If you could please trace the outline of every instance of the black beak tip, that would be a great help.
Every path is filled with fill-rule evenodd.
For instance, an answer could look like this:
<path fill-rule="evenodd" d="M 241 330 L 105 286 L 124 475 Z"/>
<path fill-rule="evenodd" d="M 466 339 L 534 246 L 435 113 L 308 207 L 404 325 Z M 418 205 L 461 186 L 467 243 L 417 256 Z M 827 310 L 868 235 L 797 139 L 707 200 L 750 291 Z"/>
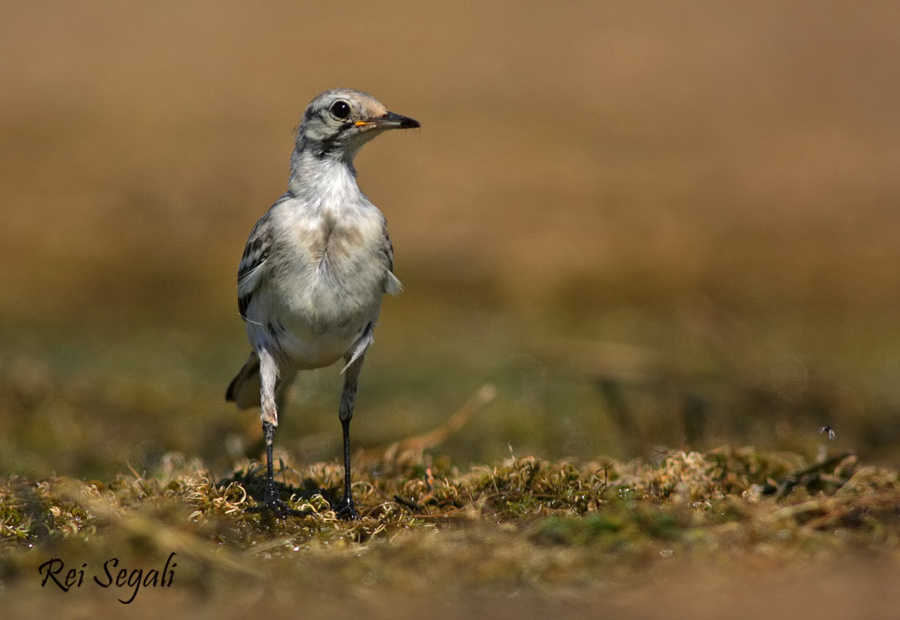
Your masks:
<path fill-rule="evenodd" d="M 388 112 L 381 118 L 391 124 L 392 127 L 404 129 L 413 128 L 420 128 L 420 123 L 414 119 L 391 112 Z"/>

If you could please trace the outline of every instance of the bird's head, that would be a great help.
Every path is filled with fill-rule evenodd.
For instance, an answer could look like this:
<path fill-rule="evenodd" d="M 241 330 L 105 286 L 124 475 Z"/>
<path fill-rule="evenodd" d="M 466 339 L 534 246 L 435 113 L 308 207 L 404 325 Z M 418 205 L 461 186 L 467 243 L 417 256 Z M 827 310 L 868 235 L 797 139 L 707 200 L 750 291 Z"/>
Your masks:
<path fill-rule="evenodd" d="M 297 133 L 297 149 L 311 152 L 318 159 L 330 158 L 346 160 L 350 164 L 361 146 L 385 130 L 413 128 L 420 127 L 419 121 L 388 111 L 385 106 L 369 94 L 349 89 L 335 89 L 322 92 L 308 105 Z"/>

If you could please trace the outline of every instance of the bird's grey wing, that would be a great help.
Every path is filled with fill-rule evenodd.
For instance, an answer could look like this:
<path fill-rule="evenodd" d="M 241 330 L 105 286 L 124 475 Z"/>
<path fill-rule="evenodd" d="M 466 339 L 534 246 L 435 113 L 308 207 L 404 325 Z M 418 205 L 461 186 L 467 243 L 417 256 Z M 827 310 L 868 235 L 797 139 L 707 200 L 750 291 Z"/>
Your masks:
<path fill-rule="evenodd" d="M 398 278 L 393 274 L 394 260 L 393 246 L 388 233 L 386 221 L 384 222 L 383 233 L 382 252 L 386 259 L 388 267 L 388 275 L 385 284 L 384 292 L 393 295 L 399 294 L 402 290 L 402 284 Z"/>
<path fill-rule="evenodd" d="M 261 281 L 266 270 L 266 264 L 269 257 L 273 238 L 271 228 L 269 214 L 265 214 L 255 225 L 248 239 L 238 270 L 238 304 L 240 315 L 247 321 L 246 313 L 253 296 Z"/>

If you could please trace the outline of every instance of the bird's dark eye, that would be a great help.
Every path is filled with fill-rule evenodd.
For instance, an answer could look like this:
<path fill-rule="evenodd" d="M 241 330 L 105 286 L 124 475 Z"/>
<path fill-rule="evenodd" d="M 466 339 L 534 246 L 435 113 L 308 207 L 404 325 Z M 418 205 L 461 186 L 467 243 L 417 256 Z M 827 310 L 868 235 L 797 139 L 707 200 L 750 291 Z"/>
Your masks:
<path fill-rule="evenodd" d="M 351 110 L 350 105 L 346 101 L 340 100 L 332 104 L 330 108 L 331 113 L 337 118 L 343 120 L 348 118 L 350 114 Z"/>

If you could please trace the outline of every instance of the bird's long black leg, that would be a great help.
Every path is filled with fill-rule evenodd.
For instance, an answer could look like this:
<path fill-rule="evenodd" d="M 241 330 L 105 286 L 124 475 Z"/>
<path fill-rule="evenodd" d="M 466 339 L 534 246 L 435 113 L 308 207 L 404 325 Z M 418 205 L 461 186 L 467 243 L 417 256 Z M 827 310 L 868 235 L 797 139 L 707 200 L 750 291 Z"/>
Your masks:
<path fill-rule="evenodd" d="M 360 355 L 345 370 L 345 381 L 341 399 L 339 412 L 343 433 L 344 481 L 344 490 L 343 495 L 336 509 L 338 516 L 347 519 L 357 519 L 358 515 L 353 502 L 351 486 L 351 469 L 350 424 L 353 414 L 358 386 L 358 380 L 364 356 Z"/>
<path fill-rule="evenodd" d="M 262 425 L 265 444 L 267 472 L 265 501 L 266 505 L 271 505 L 279 499 L 280 499 L 274 479 L 273 450 L 275 430 L 275 425 L 267 421 L 263 421 Z"/>
<path fill-rule="evenodd" d="M 264 502 L 257 506 L 249 508 L 248 512 L 262 512 L 267 510 L 277 517 L 282 518 L 289 516 L 305 516 L 304 512 L 291 509 L 281 498 L 274 479 L 274 458 L 273 453 L 274 437 L 278 419 L 276 400 L 276 387 L 278 372 L 277 364 L 271 354 L 266 351 L 259 352 L 260 362 L 261 390 L 261 415 L 266 452 L 267 466 L 266 488 Z"/>
<path fill-rule="evenodd" d="M 338 516 L 348 519 L 357 519 L 358 515 L 356 511 L 352 496 L 351 485 L 351 464 L 349 432 L 350 423 L 350 419 L 341 420 L 343 431 L 344 469 L 344 490 L 342 498 L 338 506 L 337 511 Z"/>

